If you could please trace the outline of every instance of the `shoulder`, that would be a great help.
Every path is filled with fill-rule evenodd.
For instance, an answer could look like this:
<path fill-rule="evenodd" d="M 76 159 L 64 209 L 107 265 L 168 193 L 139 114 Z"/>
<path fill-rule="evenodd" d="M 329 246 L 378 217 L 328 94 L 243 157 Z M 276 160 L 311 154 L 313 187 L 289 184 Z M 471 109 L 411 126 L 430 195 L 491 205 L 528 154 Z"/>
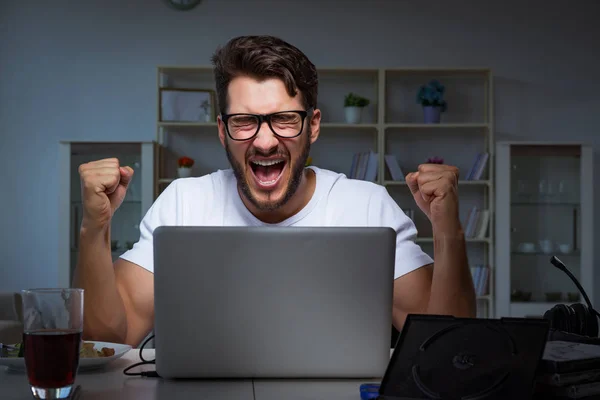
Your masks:
<path fill-rule="evenodd" d="M 372 193 L 377 192 L 384 188 L 376 183 L 359 179 L 355 179 L 349 178 L 344 174 L 340 172 L 336 172 L 326 169 L 314 167 L 310 167 L 316 174 L 318 179 L 327 183 L 327 185 L 333 190 L 340 192 L 356 192 L 356 194 L 364 194 L 368 195 Z"/>
<path fill-rule="evenodd" d="M 331 216 L 361 224 L 379 225 L 382 218 L 402 217 L 403 213 L 395 201 L 390 196 L 386 188 L 376 183 L 368 181 L 348 178 L 343 174 L 323 169 L 315 169 L 321 190 L 322 197 Z"/>
<path fill-rule="evenodd" d="M 229 188 L 230 184 L 235 178 L 231 170 L 217 170 L 217 171 L 197 177 L 180 178 L 173 181 L 163 192 L 163 194 L 169 195 L 170 198 L 185 198 L 191 195 L 214 196 L 212 195 L 219 194 L 222 190 L 226 190 Z"/>
<path fill-rule="evenodd" d="M 228 192 L 236 186 L 231 184 L 231 179 L 236 180 L 232 172 L 227 170 L 219 170 L 212 173 L 197 177 L 181 178 L 176 179 L 172 182 L 161 192 L 152 205 L 146 218 L 156 223 L 183 224 L 193 221 L 201 221 L 204 217 L 212 212 L 211 205 L 221 204 L 223 199 L 228 198 Z"/>
<path fill-rule="evenodd" d="M 179 178 L 173 181 L 179 189 L 188 190 L 193 190 L 198 188 L 217 187 L 226 184 L 235 178 L 233 171 L 229 169 L 219 170 L 214 172 L 197 177 Z"/>
<path fill-rule="evenodd" d="M 321 168 L 311 167 L 317 175 L 317 179 L 323 181 L 329 189 L 331 194 L 346 196 L 348 200 L 356 200 L 370 197 L 373 195 L 379 195 L 383 192 L 387 193 L 386 189 L 382 186 L 370 181 L 348 178 L 345 174 Z"/>

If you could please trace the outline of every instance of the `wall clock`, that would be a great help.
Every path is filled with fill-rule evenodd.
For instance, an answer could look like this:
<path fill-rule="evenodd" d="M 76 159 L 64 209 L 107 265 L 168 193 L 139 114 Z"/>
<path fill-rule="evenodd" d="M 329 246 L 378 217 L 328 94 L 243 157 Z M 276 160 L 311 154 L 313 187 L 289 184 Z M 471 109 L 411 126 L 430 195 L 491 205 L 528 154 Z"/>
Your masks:
<path fill-rule="evenodd" d="M 169 6 L 177 10 L 183 11 L 187 11 L 192 9 L 199 5 L 201 1 L 202 0 L 164 0 Z"/>

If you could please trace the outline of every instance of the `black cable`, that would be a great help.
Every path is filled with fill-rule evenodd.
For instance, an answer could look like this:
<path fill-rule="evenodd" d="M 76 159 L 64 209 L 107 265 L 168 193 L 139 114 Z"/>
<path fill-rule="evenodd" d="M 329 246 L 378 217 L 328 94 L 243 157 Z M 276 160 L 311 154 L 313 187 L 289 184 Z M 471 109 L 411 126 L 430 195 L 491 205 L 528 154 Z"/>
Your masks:
<path fill-rule="evenodd" d="M 563 271 L 571 280 L 576 286 L 579 291 L 582 295 L 589 309 L 597 315 L 598 314 L 594 309 L 588 296 L 584 289 L 579 282 L 575 277 L 568 269 L 564 263 L 557 257 L 553 256 L 550 261 L 555 267 Z"/>
<path fill-rule="evenodd" d="M 146 360 L 143 356 L 143 350 L 146 345 L 150 340 L 154 338 L 154 334 L 145 340 L 141 345 L 139 354 L 140 356 L 141 362 L 136 363 L 129 366 L 122 372 L 128 376 L 156 377 L 159 377 L 156 371 L 144 371 L 132 373 L 128 371 L 136 367 L 143 365 L 155 365 L 155 360 Z"/>

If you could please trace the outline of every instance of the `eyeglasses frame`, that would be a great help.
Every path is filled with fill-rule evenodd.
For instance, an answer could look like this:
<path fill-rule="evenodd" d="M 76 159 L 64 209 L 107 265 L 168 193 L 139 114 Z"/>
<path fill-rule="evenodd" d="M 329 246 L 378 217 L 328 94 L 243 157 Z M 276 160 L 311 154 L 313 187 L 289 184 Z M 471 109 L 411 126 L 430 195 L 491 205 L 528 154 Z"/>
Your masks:
<path fill-rule="evenodd" d="M 266 122 L 270 129 L 278 138 L 289 139 L 295 138 L 301 135 L 303 131 L 306 118 L 314 111 L 313 106 L 307 110 L 292 110 L 280 111 L 268 114 L 237 113 L 227 114 L 221 114 L 221 119 L 224 123 L 226 132 L 231 139 L 235 141 L 246 141 L 254 139 L 260 130 L 263 123 Z M 242 139 L 237 139 L 232 136 L 229 130 L 227 122 L 229 118 L 237 115 L 251 116 L 256 117 L 259 121 L 256 132 L 248 138 Z M 302 120 L 302 124 L 298 133 L 293 136 L 283 136 L 276 133 L 271 124 L 271 120 L 272 116 L 285 113 L 289 113 L 291 112 L 296 113 L 300 115 Z"/>

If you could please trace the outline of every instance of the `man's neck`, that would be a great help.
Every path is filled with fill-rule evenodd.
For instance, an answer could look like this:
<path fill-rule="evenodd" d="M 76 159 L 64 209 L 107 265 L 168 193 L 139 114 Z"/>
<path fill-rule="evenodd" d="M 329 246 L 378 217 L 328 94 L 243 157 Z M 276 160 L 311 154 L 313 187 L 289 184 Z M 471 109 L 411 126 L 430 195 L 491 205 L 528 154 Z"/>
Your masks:
<path fill-rule="evenodd" d="M 316 185 L 316 177 L 315 172 L 311 169 L 305 168 L 301 181 L 294 195 L 284 206 L 277 210 L 273 211 L 263 211 L 259 210 L 252 204 L 241 194 L 242 201 L 249 211 L 258 219 L 265 223 L 273 224 L 281 222 L 291 217 L 301 211 L 310 201 L 315 191 Z"/>

